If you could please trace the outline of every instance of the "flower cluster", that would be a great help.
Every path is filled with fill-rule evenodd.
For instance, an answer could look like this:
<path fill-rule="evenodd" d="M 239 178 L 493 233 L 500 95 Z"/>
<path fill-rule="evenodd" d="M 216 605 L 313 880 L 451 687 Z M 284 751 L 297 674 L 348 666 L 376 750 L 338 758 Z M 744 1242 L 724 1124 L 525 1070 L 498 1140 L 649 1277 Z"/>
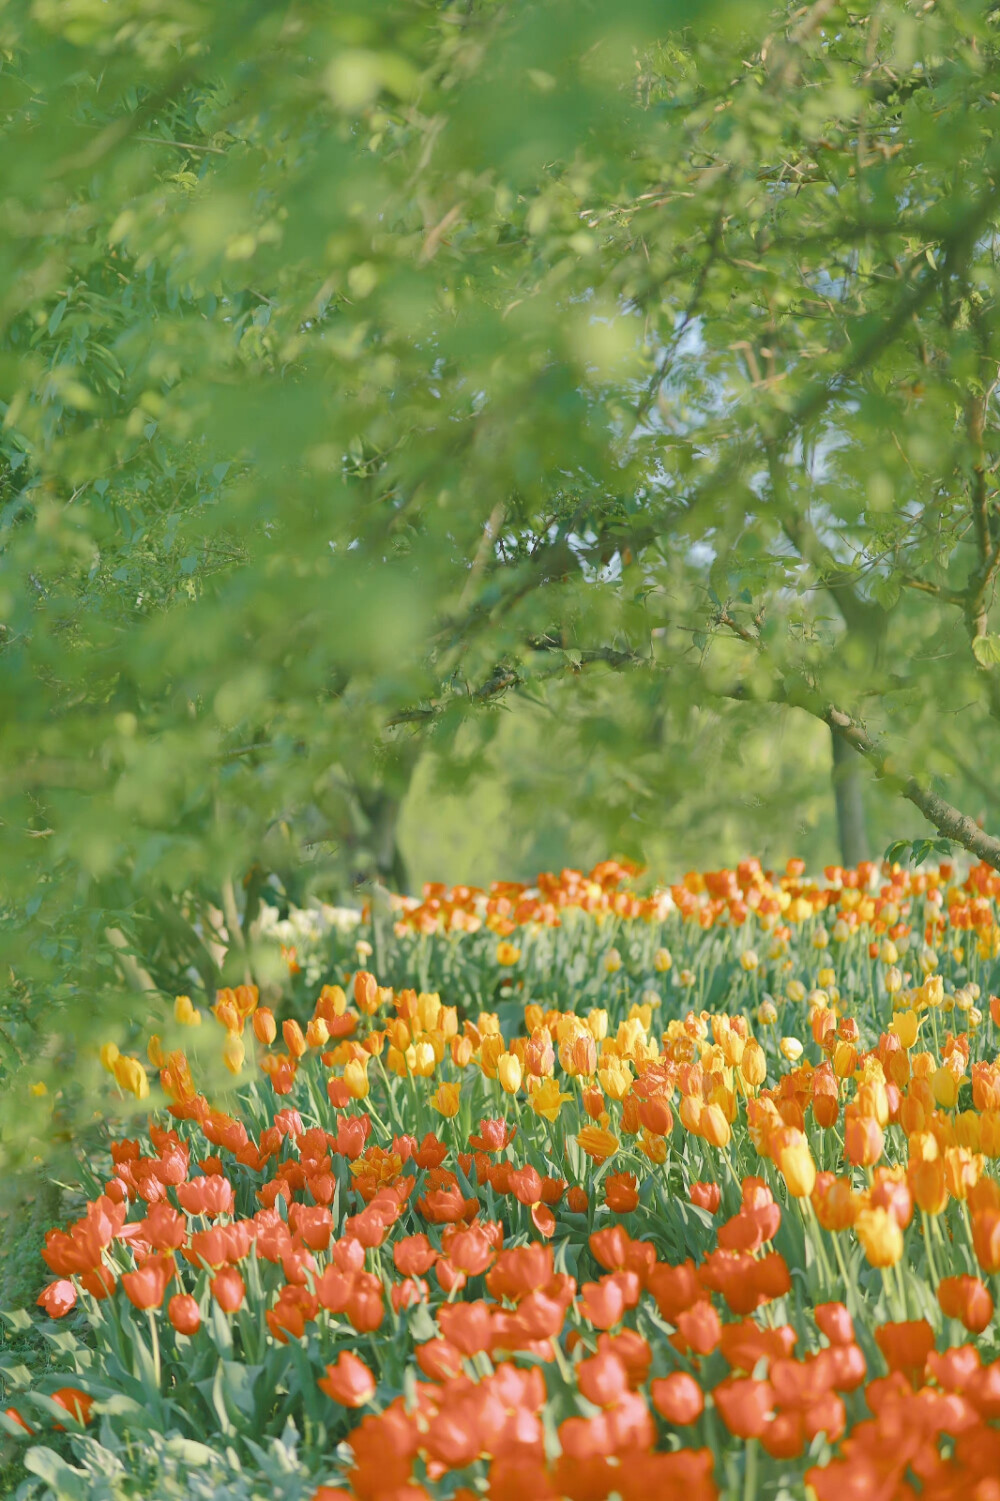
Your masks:
<path fill-rule="evenodd" d="M 138 1136 L 112 1140 L 84 1213 L 46 1238 L 44 1313 L 80 1328 L 87 1359 L 9 1406 L 1 1423 L 29 1443 L 44 1429 L 85 1426 L 95 1410 L 126 1440 L 151 1413 L 164 1432 L 248 1446 L 295 1423 L 318 1501 L 416 1501 L 417 1497 L 692 1498 L 810 1486 L 817 1497 L 992 1496 L 1000 1444 L 1000 1360 L 994 1359 L 992 1279 L 1000 1270 L 1000 1066 L 995 1057 L 998 877 L 981 869 L 912 874 L 871 865 L 808 882 L 798 861 L 778 876 L 752 861 L 642 897 L 621 864 L 538 879 L 537 887 L 433 888 L 401 907 L 389 970 L 412 969 L 423 989 L 335 963 L 304 1007 L 301 972 L 273 997 L 245 984 L 147 1019 L 146 1060 L 109 1039 L 102 1056 L 116 1092 L 155 1107 Z M 426 989 L 428 944 L 456 983 L 448 991 Z M 364 925 L 354 932 L 354 966 L 372 952 Z"/>

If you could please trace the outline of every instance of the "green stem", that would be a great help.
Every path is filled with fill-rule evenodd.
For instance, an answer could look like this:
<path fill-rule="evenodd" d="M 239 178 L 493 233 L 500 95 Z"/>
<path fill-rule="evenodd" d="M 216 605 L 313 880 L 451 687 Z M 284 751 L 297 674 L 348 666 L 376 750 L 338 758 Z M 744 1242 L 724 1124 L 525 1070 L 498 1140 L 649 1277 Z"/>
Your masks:
<path fill-rule="evenodd" d="M 743 1494 L 743 1501 L 756 1501 L 757 1491 L 757 1442 L 752 1439 L 746 1442 L 745 1454 Z"/>
<path fill-rule="evenodd" d="M 155 1309 L 149 1308 L 147 1312 L 149 1322 L 151 1339 L 151 1348 L 154 1370 L 154 1375 L 158 1395 L 161 1390 L 161 1359 Z"/>
<path fill-rule="evenodd" d="M 930 1222 L 930 1218 L 926 1212 L 921 1211 L 921 1218 L 924 1235 L 925 1251 L 929 1270 L 936 1288 L 940 1281 L 940 1277 L 937 1270 L 932 1247 L 933 1229 Z"/>

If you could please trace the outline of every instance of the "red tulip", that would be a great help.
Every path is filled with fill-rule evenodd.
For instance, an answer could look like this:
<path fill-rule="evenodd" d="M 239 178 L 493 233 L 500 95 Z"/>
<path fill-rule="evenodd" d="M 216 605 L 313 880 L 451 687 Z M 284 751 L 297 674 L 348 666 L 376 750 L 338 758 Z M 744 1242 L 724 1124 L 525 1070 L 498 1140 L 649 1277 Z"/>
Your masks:
<path fill-rule="evenodd" d="M 245 1286 L 242 1276 L 236 1268 L 231 1266 L 223 1266 L 211 1281 L 211 1289 L 214 1297 L 222 1310 L 233 1315 L 242 1305 L 245 1293 Z"/>
<path fill-rule="evenodd" d="M 658 1412 L 669 1422 L 675 1426 L 685 1426 L 698 1420 L 704 1408 L 704 1399 L 700 1386 L 687 1372 L 677 1372 L 669 1376 L 652 1382 L 651 1389 L 652 1402 Z"/>
<path fill-rule="evenodd" d="M 326 1376 L 318 1380 L 317 1384 L 331 1399 L 343 1406 L 354 1408 L 361 1407 L 371 1400 L 376 1390 L 376 1382 L 368 1366 L 352 1352 L 343 1351 L 335 1364 L 327 1366 Z"/>
<path fill-rule="evenodd" d="M 176 1332 L 191 1337 L 198 1331 L 201 1323 L 201 1316 L 197 1301 L 190 1294 L 176 1294 L 170 1299 L 167 1310 L 169 1319 Z"/>
<path fill-rule="evenodd" d="M 167 1284 L 174 1274 L 173 1259 L 156 1256 L 148 1258 L 136 1271 L 122 1274 L 121 1285 L 129 1300 L 137 1309 L 144 1310 L 161 1308 Z"/>
<path fill-rule="evenodd" d="M 46 1310 L 51 1318 L 56 1319 L 63 1317 L 70 1312 L 77 1302 L 77 1293 L 74 1283 L 67 1279 L 60 1279 L 47 1285 L 37 1299 L 37 1304 Z"/>

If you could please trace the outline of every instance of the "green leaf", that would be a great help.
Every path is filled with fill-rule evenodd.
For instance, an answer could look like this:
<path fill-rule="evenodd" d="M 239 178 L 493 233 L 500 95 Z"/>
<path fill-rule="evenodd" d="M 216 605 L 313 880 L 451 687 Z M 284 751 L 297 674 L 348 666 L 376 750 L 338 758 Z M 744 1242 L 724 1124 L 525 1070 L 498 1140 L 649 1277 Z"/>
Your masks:
<path fill-rule="evenodd" d="M 1000 662 L 1000 636 L 992 634 L 974 637 L 972 643 L 972 650 L 978 662 L 985 667 L 991 667 Z"/>
<path fill-rule="evenodd" d="M 83 1495 L 82 1473 L 68 1465 L 65 1460 L 54 1451 L 42 1445 L 35 1445 L 28 1449 L 23 1458 L 24 1467 L 31 1473 L 36 1475 L 49 1485 L 59 1501 L 75 1501 Z"/>

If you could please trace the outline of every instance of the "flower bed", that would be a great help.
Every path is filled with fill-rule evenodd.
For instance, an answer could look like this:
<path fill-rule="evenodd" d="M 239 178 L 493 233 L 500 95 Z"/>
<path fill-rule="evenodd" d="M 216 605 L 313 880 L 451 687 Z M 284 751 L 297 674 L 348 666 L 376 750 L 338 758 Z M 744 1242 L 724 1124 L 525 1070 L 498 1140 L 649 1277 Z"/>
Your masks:
<path fill-rule="evenodd" d="M 250 984 L 218 993 L 210 1009 L 187 996 L 147 1022 L 146 1059 L 110 1038 L 101 1056 L 114 1083 L 108 1113 L 138 1101 L 134 1127 L 85 1164 L 86 1213 L 47 1237 L 44 1256 L 53 1278 L 39 1300 L 53 1340 L 52 1369 L 39 1377 L 8 1368 L 4 1428 L 26 1445 L 27 1494 L 81 1498 L 176 1495 L 415 1501 L 419 1496 L 707 1501 L 715 1496 L 924 1497 L 1000 1496 L 1000 1373 L 990 1284 L 1000 1267 L 1000 1070 L 995 1063 L 998 876 L 985 868 L 914 875 L 871 865 L 808 883 L 796 861 L 778 878 L 751 861 L 640 898 L 620 865 L 481 892 L 430 888 L 421 903 L 397 903 L 389 934 L 371 920 L 298 930 L 310 960 L 285 945 L 289 985 L 268 1007 Z M 305 995 L 321 959 L 327 982 Z"/>

